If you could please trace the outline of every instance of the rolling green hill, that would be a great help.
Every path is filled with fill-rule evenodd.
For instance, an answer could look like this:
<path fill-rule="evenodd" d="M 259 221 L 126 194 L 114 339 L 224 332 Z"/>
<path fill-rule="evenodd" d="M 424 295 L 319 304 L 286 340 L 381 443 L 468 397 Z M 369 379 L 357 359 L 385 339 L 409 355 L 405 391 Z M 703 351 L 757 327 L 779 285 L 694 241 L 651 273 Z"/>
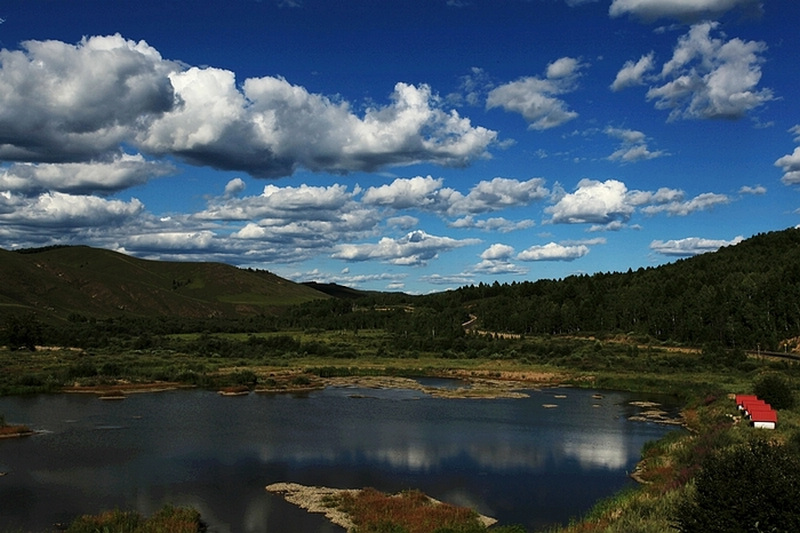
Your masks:
<path fill-rule="evenodd" d="M 174 316 L 195 318 L 244 316 L 272 312 L 280 307 L 330 297 L 312 288 L 283 279 L 266 271 L 241 269 L 221 263 L 164 262 L 139 259 L 112 251 L 81 246 L 28 250 L 23 252 L 0 250 L 0 316 L 35 312 L 39 319 L 49 322 L 77 315 L 98 318 L 114 316 Z"/>

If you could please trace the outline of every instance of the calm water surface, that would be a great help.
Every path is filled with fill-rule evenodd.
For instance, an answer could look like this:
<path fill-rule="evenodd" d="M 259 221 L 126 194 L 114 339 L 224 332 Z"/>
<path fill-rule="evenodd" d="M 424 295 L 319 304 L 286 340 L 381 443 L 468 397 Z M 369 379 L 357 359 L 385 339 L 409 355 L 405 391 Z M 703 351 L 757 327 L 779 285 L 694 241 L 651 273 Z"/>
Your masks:
<path fill-rule="evenodd" d="M 302 396 L 253 394 L 242 397 L 223 397 L 209 391 L 185 391 L 132 395 L 122 401 L 100 401 L 96 397 L 66 394 L 0 398 L 0 410 L 9 422 L 23 423 L 43 432 L 31 438 L 0 440 L 0 498 L 0 530 L 51 531 L 54 523 L 67 522 L 79 514 L 114 508 L 134 509 L 148 515 L 167 503 L 195 506 L 214 532 L 343 533 L 320 515 L 311 515 L 263 489 L 270 483 L 285 481 L 342 488 L 374 487 L 389 493 L 414 487 L 446 502 L 470 506 L 507 524 L 521 524 L 531 531 L 581 515 L 596 501 L 632 483 L 626 475 L 637 463 L 643 443 L 662 437 L 670 428 L 626 419 L 637 410 L 629 405 L 632 395 L 604 392 L 602 399 L 592 398 L 596 391 L 557 389 L 530 392 L 529 399 L 435 399 L 416 391 L 332 388 Z"/>

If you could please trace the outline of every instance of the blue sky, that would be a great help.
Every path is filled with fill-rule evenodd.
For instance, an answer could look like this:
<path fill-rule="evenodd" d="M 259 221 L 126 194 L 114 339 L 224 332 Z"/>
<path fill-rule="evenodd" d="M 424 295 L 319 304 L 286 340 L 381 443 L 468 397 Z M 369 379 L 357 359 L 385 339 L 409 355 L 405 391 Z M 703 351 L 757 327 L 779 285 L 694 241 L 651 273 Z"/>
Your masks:
<path fill-rule="evenodd" d="M 792 1 L 718 0 L 385 0 L 75 1 L 26 0 L 0 5 L 0 247 L 10 249 L 58 244 L 88 244 L 151 259 L 213 261 L 268 270 L 297 281 L 335 282 L 364 289 L 429 293 L 468 284 L 521 281 L 652 266 L 717 249 L 761 232 L 784 229 L 800 224 L 800 67 L 798 63 L 800 3 Z"/>

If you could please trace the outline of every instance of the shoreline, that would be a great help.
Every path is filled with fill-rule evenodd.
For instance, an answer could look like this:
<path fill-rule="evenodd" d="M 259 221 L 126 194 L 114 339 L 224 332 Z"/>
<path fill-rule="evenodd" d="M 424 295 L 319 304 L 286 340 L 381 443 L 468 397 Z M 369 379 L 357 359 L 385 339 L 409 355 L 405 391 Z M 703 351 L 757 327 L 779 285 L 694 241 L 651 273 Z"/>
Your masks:
<path fill-rule="evenodd" d="M 445 388 L 425 385 L 415 378 L 385 375 L 332 377 L 318 378 L 310 383 L 294 384 L 291 379 L 306 375 L 303 371 L 292 370 L 280 373 L 281 385 L 276 387 L 254 387 L 238 386 L 224 387 L 215 391 L 222 397 L 246 396 L 252 393 L 261 394 L 303 394 L 330 387 L 343 388 L 358 388 L 378 390 L 399 389 L 419 391 L 433 398 L 464 399 L 510 399 L 531 397 L 524 391 L 569 386 L 564 384 L 566 378 L 565 374 L 540 372 L 505 372 L 474 370 L 449 370 L 422 378 L 461 380 L 465 385 L 454 388 Z M 61 389 L 64 394 L 96 394 L 100 400 L 124 400 L 127 394 L 150 393 L 196 388 L 195 386 L 174 382 L 124 383 L 85 386 L 77 385 Z M 630 405 L 640 408 L 640 412 L 628 417 L 629 421 L 646 422 L 685 427 L 685 422 L 681 413 L 673 416 L 662 410 L 657 402 L 631 401 Z M 558 404 L 548 403 L 542 406 L 547 409 L 557 408 Z"/>

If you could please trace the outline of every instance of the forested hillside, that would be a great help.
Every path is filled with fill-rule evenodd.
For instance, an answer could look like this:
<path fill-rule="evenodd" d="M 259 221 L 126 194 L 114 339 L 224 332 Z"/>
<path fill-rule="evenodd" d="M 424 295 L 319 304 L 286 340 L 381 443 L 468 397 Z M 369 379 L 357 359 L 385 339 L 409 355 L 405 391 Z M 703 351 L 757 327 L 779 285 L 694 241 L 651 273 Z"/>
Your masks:
<path fill-rule="evenodd" d="M 800 229 L 788 230 L 757 235 L 737 245 L 663 266 L 622 273 L 572 276 L 559 281 L 544 281 L 464 288 L 456 291 L 462 302 L 470 307 L 485 329 L 531 334 L 558 334 L 588 331 L 646 334 L 658 339 L 696 344 L 718 342 L 731 347 L 776 347 L 779 342 L 800 334 Z"/>
<path fill-rule="evenodd" d="M 443 337 L 460 337 L 463 323 L 475 317 L 474 328 L 492 332 L 531 335 L 604 334 L 632 334 L 697 346 L 709 343 L 744 349 L 778 349 L 781 343 L 800 335 L 800 228 L 755 235 L 737 245 L 666 265 L 626 272 L 571 276 L 564 279 L 470 286 L 447 292 L 417 297 L 394 295 L 371 296 L 353 305 L 339 301 L 311 303 L 284 316 L 283 320 L 296 326 L 369 328 L 384 327 L 404 336 Z"/>

